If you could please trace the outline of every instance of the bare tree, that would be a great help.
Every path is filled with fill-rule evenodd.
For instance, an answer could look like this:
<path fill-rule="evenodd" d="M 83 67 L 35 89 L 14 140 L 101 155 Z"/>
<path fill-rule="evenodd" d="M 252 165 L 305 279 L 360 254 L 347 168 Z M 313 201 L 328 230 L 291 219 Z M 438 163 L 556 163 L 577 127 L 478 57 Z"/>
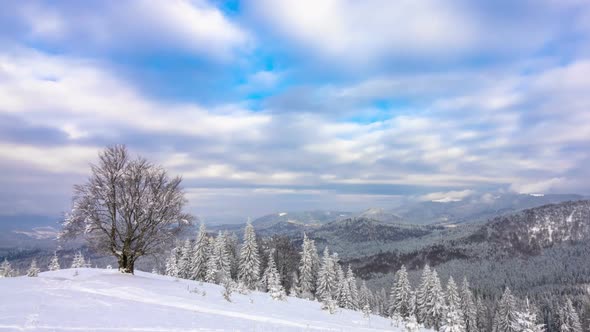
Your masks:
<path fill-rule="evenodd" d="M 178 177 L 170 178 L 164 169 L 149 162 L 143 158 L 131 159 L 125 146 L 117 145 L 105 149 L 99 156 L 99 163 L 91 165 L 92 174 L 85 184 L 75 186 L 71 212 L 65 218 L 60 238 L 67 239 L 83 235 L 96 250 L 113 255 L 118 259 L 119 271 L 133 274 L 135 261 L 141 256 L 153 254 L 159 251 L 182 231 L 184 227 L 191 224 L 192 216 L 183 212 L 183 208 L 186 202 L 183 191 L 180 186 L 182 178 Z"/>

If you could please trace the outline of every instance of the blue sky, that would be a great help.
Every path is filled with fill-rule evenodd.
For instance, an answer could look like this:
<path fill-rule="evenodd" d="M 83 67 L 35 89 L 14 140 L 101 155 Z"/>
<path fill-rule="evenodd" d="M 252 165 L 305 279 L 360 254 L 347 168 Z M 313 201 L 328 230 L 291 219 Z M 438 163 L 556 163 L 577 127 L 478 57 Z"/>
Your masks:
<path fill-rule="evenodd" d="M 583 0 L 494 1 L 284 0 L 235 1 L 192 0 L 65 1 L 7 1 L 0 12 L 0 214 L 57 214 L 68 209 L 72 185 L 84 181 L 98 152 L 106 145 L 120 143 L 183 176 L 191 211 L 208 217 L 257 215 L 275 211 L 323 208 L 353 210 L 376 206 L 388 207 L 406 200 L 457 200 L 487 192 L 552 193 L 590 193 L 590 2 Z"/>

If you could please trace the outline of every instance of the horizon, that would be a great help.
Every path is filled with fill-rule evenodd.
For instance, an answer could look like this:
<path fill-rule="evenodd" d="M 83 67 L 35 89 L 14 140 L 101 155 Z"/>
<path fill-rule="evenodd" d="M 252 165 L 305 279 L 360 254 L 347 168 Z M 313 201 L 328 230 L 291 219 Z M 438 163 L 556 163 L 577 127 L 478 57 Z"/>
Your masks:
<path fill-rule="evenodd" d="M 174 2 L 133 0 L 122 4 L 92 0 L 81 5 L 66 1 L 21 1 L 6 3 L 0 20 L 0 215 L 58 215 L 70 208 L 73 184 L 84 183 L 101 149 L 112 144 L 126 144 L 130 151 L 164 167 L 172 174 L 182 176 L 190 213 L 200 216 L 257 216 L 284 211 L 330 210 L 359 211 L 373 207 L 387 208 L 408 202 L 458 200 L 488 193 L 554 194 L 590 195 L 590 95 L 590 4 L 586 1 L 493 2 L 479 1 L 423 2 L 374 0 L 358 3 L 351 1 L 245 1 L 179 0 Z"/>

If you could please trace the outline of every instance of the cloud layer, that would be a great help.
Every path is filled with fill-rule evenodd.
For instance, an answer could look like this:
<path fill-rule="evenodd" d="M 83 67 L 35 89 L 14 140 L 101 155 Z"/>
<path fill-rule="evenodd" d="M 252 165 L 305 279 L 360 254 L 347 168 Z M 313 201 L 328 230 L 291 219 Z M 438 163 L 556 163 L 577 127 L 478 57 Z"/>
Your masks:
<path fill-rule="evenodd" d="M 53 3 L 38 1 L 12 5 L 13 16 L 0 25 L 0 137 L 0 209 L 5 213 L 55 214 L 67 209 L 71 186 L 83 180 L 98 151 L 106 145 L 120 143 L 182 175 L 194 213 L 202 215 L 255 215 L 279 210 L 325 208 L 349 210 L 391 205 L 403 199 L 455 201 L 477 192 L 508 190 L 526 193 L 553 192 L 587 194 L 590 132 L 590 55 L 583 45 L 590 33 L 582 18 L 590 12 L 586 2 L 499 3 L 495 6 L 457 1 L 446 2 L 326 1 L 321 3 L 280 1 L 230 4 L 178 0 L 168 1 L 93 2 L 84 7 L 67 1 Z M 204 91 L 190 88 L 196 74 Z M 138 71 L 154 74 L 148 85 Z M 567 17 L 569 24 L 555 25 Z M 518 13 L 531 14 L 521 20 Z M 184 93 L 162 94 L 162 90 Z"/>

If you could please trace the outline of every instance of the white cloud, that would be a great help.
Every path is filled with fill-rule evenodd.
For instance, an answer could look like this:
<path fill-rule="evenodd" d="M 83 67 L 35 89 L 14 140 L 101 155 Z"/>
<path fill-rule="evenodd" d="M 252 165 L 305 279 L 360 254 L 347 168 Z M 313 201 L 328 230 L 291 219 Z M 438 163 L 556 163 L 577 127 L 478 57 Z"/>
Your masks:
<path fill-rule="evenodd" d="M 461 201 L 467 197 L 472 196 L 475 192 L 468 189 L 460 191 L 436 192 L 424 195 L 418 198 L 423 201 L 444 202 L 452 202 Z"/>
<path fill-rule="evenodd" d="M 143 49 L 155 50 L 164 48 L 191 52 L 223 59 L 231 57 L 236 50 L 249 48 L 252 42 L 250 34 L 229 18 L 220 10 L 206 0 L 132 0 L 120 2 L 102 1 L 89 2 L 79 6 L 56 2 L 50 6 L 34 5 L 24 2 L 14 10 L 29 26 L 30 37 L 52 42 L 61 43 L 67 48 L 77 45 L 86 48 L 134 50 Z"/>
<path fill-rule="evenodd" d="M 522 183 L 524 182 L 516 183 L 511 185 L 510 189 L 516 192 L 526 194 L 538 194 L 545 193 L 549 192 L 559 186 L 564 182 L 565 178 L 551 178 L 551 179 L 540 181 Z"/>

